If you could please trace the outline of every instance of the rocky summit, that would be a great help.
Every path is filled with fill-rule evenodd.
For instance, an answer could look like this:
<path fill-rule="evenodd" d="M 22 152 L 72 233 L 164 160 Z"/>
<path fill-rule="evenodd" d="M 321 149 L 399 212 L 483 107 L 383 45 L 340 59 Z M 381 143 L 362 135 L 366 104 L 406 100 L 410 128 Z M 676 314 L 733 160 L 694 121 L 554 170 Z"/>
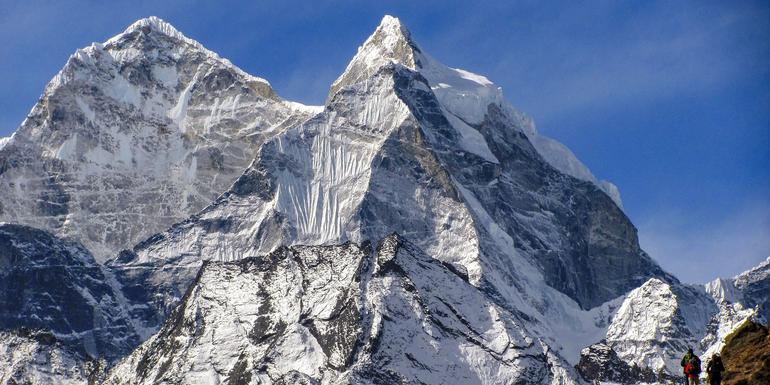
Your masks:
<path fill-rule="evenodd" d="M 23 344 L 46 359 L 0 361 L 0 378 L 19 382 L 61 377 L 61 382 L 123 384 L 524 384 L 673 383 L 680 376 L 679 359 L 690 346 L 706 356 L 721 349 L 728 334 L 746 320 L 768 317 L 768 263 L 731 279 L 720 279 L 703 286 L 682 284 L 640 249 L 635 228 L 624 212 L 617 187 L 594 176 L 565 146 L 538 133 L 532 120 L 505 101 L 501 89 L 484 76 L 446 66 L 431 57 L 397 18 L 386 16 L 332 85 L 324 107 L 309 107 L 280 99 L 265 80 L 247 74 L 155 17 L 140 20 L 109 41 L 77 51 L 53 80 L 17 133 L 0 143 L 0 219 L 11 223 L 0 226 L 0 264 L 4 265 L 0 309 L 0 350 Z M 54 339 L 43 345 L 21 329 L 50 334 Z M 78 363 L 61 370 L 62 361 Z"/>

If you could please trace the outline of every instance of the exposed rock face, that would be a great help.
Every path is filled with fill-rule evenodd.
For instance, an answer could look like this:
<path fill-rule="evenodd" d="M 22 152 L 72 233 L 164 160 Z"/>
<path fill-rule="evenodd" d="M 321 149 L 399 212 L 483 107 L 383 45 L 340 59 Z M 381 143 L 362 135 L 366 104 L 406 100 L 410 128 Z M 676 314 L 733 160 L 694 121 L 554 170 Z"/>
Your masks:
<path fill-rule="evenodd" d="M 251 161 L 264 140 L 311 114 L 300 105 L 281 101 L 265 80 L 248 75 L 157 18 L 139 20 L 121 34 L 104 43 L 78 50 L 48 85 L 40 99 L 13 137 L 0 146 L 0 220 L 28 224 L 83 243 L 99 261 L 115 257 L 118 252 L 202 209 L 229 187 Z"/>
<path fill-rule="evenodd" d="M 725 370 L 723 374 L 723 384 L 730 385 L 757 385 L 770 383 L 770 334 L 767 327 L 753 322 L 746 322 L 727 338 L 725 345 L 721 352 Z"/>
<path fill-rule="evenodd" d="M 675 376 L 668 376 L 668 378 L 660 378 L 667 376 L 654 373 L 650 368 L 641 369 L 636 365 L 631 366 L 627 362 L 620 359 L 615 351 L 611 347 L 604 343 L 598 343 L 584 349 L 581 353 L 581 358 L 576 368 L 583 378 L 603 383 L 640 384 L 642 383 L 669 382 L 676 382 Z"/>
<path fill-rule="evenodd" d="M 78 385 L 86 385 L 99 384 L 103 378 L 103 362 L 95 361 L 71 350 L 59 343 L 54 335 L 49 332 L 23 328 L 10 331 L 0 331 L 0 383 L 10 385 L 45 384 Z"/>
<path fill-rule="evenodd" d="M 87 250 L 75 243 L 63 241 L 44 231 L 20 225 L 0 224 L 0 330 L 13 330 L 24 328 L 47 330 L 71 350 L 83 356 L 102 357 L 111 360 L 124 356 L 138 344 L 140 340 L 121 305 L 119 296 L 109 284 L 109 278 Z"/>
<path fill-rule="evenodd" d="M 262 258 L 249 258 L 234 262 L 210 262 L 205 264 L 179 306 L 167 320 L 160 332 L 112 370 L 107 380 L 109 384 L 193 383 L 268 384 L 298 383 L 319 384 L 445 384 L 452 383 L 475 384 L 573 384 L 575 375 L 563 360 L 551 353 L 547 345 L 530 335 L 519 317 L 490 302 L 484 293 L 439 261 L 424 254 L 397 235 L 385 239 L 373 250 L 367 245 L 318 246 L 282 248 Z"/>

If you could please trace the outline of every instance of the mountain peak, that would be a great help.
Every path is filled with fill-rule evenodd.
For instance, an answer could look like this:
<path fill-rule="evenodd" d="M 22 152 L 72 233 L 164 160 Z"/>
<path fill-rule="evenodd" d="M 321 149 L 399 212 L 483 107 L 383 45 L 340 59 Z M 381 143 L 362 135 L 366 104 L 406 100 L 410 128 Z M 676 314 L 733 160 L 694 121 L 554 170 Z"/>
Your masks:
<path fill-rule="evenodd" d="M 130 25 L 121 33 L 110 39 L 107 43 L 116 41 L 124 36 L 128 35 L 137 31 L 155 31 L 170 37 L 185 41 L 196 45 L 200 45 L 199 43 L 187 37 L 169 23 L 156 16 L 150 16 L 138 20 Z"/>
<path fill-rule="evenodd" d="M 736 276 L 735 279 L 736 283 L 740 286 L 747 284 L 749 282 L 754 282 L 770 278 L 770 256 L 767 259 L 756 266 Z"/>
<path fill-rule="evenodd" d="M 355 83 L 372 75 L 383 66 L 394 62 L 416 70 L 417 65 L 416 54 L 421 51 L 411 38 L 411 34 L 402 24 L 398 18 L 386 14 L 376 29 L 358 49 L 357 53 L 350 62 L 344 72 L 332 85 L 329 96 L 330 98 L 341 88 Z"/>
<path fill-rule="evenodd" d="M 378 27 L 379 28 L 386 26 L 395 26 L 399 28 L 403 27 L 402 26 L 400 19 L 391 15 L 384 15 Z"/>
<path fill-rule="evenodd" d="M 414 69 L 415 65 L 414 52 L 419 50 L 411 38 L 411 34 L 398 18 L 389 15 L 385 15 L 376 29 L 367 39 L 364 44 L 360 47 L 356 56 L 360 56 L 362 52 L 377 55 L 384 59 L 389 59 Z M 367 58 L 372 60 L 377 58 L 373 55 Z"/>
<path fill-rule="evenodd" d="M 164 37 L 181 43 L 199 51 L 210 58 L 221 62 L 227 66 L 232 68 L 241 75 L 248 78 L 249 80 L 265 84 L 269 87 L 270 83 L 266 80 L 262 78 L 248 74 L 225 58 L 220 57 L 218 54 L 206 48 L 199 42 L 186 36 L 171 24 L 156 16 L 150 16 L 138 20 L 131 24 L 121 33 L 111 38 L 102 44 L 93 44 L 99 48 L 114 48 L 115 46 L 119 49 L 124 47 L 123 43 L 127 41 L 131 41 L 136 39 L 137 34 L 151 35 L 155 37 L 161 37 L 160 41 L 165 40 Z"/>
<path fill-rule="evenodd" d="M 376 29 L 372 36 L 373 36 L 379 33 L 388 36 L 392 36 L 399 40 L 410 41 L 410 33 L 397 17 L 389 15 L 385 15 Z"/>
<path fill-rule="evenodd" d="M 156 16 L 151 16 L 137 20 L 131 24 L 121 33 L 111 38 L 101 45 L 106 46 L 118 44 L 127 38 L 133 40 L 137 34 L 141 34 L 166 37 L 183 43 L 193 47 L 203 52 L 208 56 L 219 59 L 221 59 L 217 54 L 207 49 L 199 42 L 186 36 L 171 24 Z"/>

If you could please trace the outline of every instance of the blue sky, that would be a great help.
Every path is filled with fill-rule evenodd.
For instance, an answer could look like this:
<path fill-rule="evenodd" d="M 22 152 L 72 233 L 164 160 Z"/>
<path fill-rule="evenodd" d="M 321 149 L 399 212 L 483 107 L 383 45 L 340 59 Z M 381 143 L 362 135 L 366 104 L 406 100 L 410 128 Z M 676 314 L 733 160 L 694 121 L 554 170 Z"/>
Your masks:
<path fill-rule="evenodd" d="M 0 136 L 7 136 L 17 127 L 51 78 L 75 49 L 112 37 L 138 18 L 155 14 L 250 73 L 268 79 L 283 98 L 321 105 L 329 86 L 385 13 L 397 16 L 408 26 L 419 45 L 429 54 L 448 65 L 483 74 L 502 87 L 509 101 L 534 118 L 540 131 L 565 143 L 601 178 L 611 180 L 620 187 L 626 211 L 639 229 L 642 246 L 665 267 L 687 282 L 704 282 L 718 276 L 727 277 L 754 266 L 770 254 L 770 1 L 605 1 L 573 2 L 509 1 L 491 2 L 409 1 L 395 2 L 323 1 L 292 3 L 288 1 L 0 1 Z"/>

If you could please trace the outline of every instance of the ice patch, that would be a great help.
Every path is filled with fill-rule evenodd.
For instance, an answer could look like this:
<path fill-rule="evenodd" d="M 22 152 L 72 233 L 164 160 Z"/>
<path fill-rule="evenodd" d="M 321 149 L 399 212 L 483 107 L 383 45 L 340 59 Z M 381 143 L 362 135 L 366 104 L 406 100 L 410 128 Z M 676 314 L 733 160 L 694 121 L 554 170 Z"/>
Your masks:
<path fill-rule="evenodd" d="M 111 153 L 98 145 L 97 146 L 85 152 L 84 156 L 87 161 L 100 165 L 112 165 L 115 158 L 115 154 Z"/>
<path fill-rule="evenodd" d="M 154 66 L 152 70 L 153 79 L 154 78 L 162 83 L 165 87 L 173 90 L 177 85 L 179 80 L 177 71 L 175 67 L 165 66 Z"/>
<path fill-rule="evenodd" d="M 579 179 L 595 181 L 595 178 L 585 165 L 580 162 L 568 148 L 562 144 L 550 138 L 540 135 L 538 135 L 532 138 L 532 143 L 544 159 L 550 164 L 560 171 L 568 175 L 575 177 Z"/>
<path fill-rule="evenodd" d="M 417 59 L 420 64 L 419 72 L 427 79 L 440 103 L 453 114 L 469 124 L 479 124 L 484 120 L 490 104 L 501 105 L 503 101 L 500 89 L 483 76 L 474 74 L 464 70 L 447 67 L 425 54 L 419 54 Z"/>
<path fill-rule="evenodd" d="M 75 154 L 77 143 L 77 133 L 71 137 L 67 139 L 63 142 L 55 153 L 54 158 L 62 160 L 69 160 L 73 159 Z"/>
<path fill-rule="evenodd" d="M 193 156 L 188 167 L 185 169 L 184 174 L 184 179 L 187 183 L 189 186 L 189 184 L 194 182 L 196 178 L 197 164 L 197 157 Z"/>
<path fill-rule="evenodd" d="M 483 135 L 477 130 L 471 127 L 451 113 L 444 110 L 444 115 L 461 136 L 460 145 L 465 151 L 475 154 L 492 163 L 499 164 L 499 160 L 494 155 L 489 148 Z"/>
<path fill-rule="evenodd" d="M 140 106 L 142 98 L 137 88 L 132 85 L 129 81 L 119 74 L 115 74 L 114 78 L 110 82 L 108 87 L 104 90 L 107 95 L 118 101 L 138 107 Z"/>
<path fill-rule="evenodd" d="M 469 80 L 478 84 L 482 86 L 493 86 L 495 85 L 484 76 L 473 73 L 460 69 L 454 69 L 454 71 L 458 73 L 463 79 Z"/>
<path fill-rule="evenodd" d="M 314 115 L 320 113 L 324 110 L 324 106 L 306 105 L 297 102 L 289 101 L 283 101 L 282 103 L 289 108 L 294 111 L 302 112 Z"/>
<path fill-rule="evenodd" d="M 118 133 L 117 138 L 119 149 L 117 156 L 117 161 L 122 163 L 128 166 L 132 164 L 132 158 L 133 160 L 132 151 L 132 143 L 131 145 L 132 138 L 126 134 Z"/>
<path fill-rule="evenodd" d="M 185 88 L 180 95 L 178 100 L 176 104 L 168 113 L 169 118 L 176 123 L 181 133 L 186 133 L 186 128 L 184 123 L 187 113 L 187 108 L 191 95 L 191 91 L 193 87 L 196 83 L 197 77 L 197 73 L 196 76 Z"/>
<path fill-rule="evenodd" d="M 92 122 L 95 120 L 95 113 L 88 105 L 88 104 L 83 101 L 81 97 L 76 97 L 76 102 L 78 106 L 85 115 L 88 120 Z"/>
<path fill-rule="evenodd" d="M 613 183 L 604 180 L 599 181 L 591 172 L 574 154 L 571 150 L 561 143 L 548 137 L 536 133 L 533 135 L 529 135 L 529 139 L 540 155 L 552 166 L 563 173 L 582 180 L 592 182 L 609 196 L 619 208 L 623 208 L 619 190 Z"/>
<path fill-rule="evenodd" d="M 1 150 L 10 142 L 11 138 L 12 137 L 3 137 L 1 138 L 0 139 L 0 150 Z"/>
<path fill-rule="evenodd" d="M 624 209 L 619 188 L 611 182 L 606 180 L 600 180 L 598 183 L 598 187 L 604 191 L 613 201 L 622 211 Z"/>

